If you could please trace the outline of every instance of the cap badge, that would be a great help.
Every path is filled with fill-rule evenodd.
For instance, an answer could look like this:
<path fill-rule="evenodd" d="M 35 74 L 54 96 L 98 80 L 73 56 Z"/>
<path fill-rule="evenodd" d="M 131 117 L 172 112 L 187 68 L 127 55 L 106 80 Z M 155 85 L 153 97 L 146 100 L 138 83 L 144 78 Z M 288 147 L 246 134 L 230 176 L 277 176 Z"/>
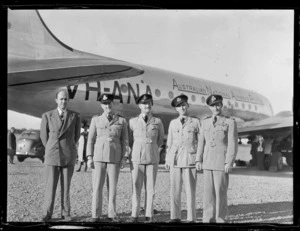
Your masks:
<path fill-rule="evenodd" d="M 213 102 L 217 99 L 215 98 L 217 97 L 213 96 L 212 95 L 211 102 Z"/>
<path fill-rule="evenodd" d="M 103 97 L 103 100 L 107 100 L 107 96 L 105 94 Z"/>
<path fill-rule="evenodd" d="M 180 102 L 181 98 L 177 98 L 177 102 Z"/>

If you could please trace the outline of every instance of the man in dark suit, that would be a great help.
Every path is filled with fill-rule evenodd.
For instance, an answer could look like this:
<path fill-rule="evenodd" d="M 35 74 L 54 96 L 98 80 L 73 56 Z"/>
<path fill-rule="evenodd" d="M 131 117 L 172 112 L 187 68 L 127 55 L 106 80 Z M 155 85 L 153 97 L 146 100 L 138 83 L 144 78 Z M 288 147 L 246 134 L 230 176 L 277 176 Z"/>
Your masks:
<path fill-rule="evenodd" d="M 45 148 L 45 165 L 46 187 L 44 200 L 43 215 L 42 221 L 49 221 L 52 215 L 55 198 L 55 196 L 58 180 L 60 177 L 61 185 L 61 217 L 67 221 L 71 221 L 70 208 L 70 184 L 73 173 L 77 155 L 77 151 L 76 144 L 80 137 L 80 130 L 81 126 L 80 115 L 77 113 L 67 109 L 69 98 L 67 91 L 59 91 L 56 95 L 57 108 L 42 115 L 40 134 L 41 139 Z"/>
<path fill-rule="evenodd" d="M 10 164 L 14 164 L 13 162 L 14 156 L 16 152 L 16 138 L 14 132 L 15 132 L 15 128 L 13 127 L 11 127 L 10 131 L 8 133 L 8 148 L 9 162 Z"/>

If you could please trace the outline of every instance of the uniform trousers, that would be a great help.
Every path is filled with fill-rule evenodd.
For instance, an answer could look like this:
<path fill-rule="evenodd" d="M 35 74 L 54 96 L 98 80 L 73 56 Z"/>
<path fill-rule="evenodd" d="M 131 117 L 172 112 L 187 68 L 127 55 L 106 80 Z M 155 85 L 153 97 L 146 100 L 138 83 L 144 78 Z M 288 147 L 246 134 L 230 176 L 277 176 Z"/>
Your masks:
<path fill-rule="evenodd" d="M 70 216 L 70 188 L 71 180 L 74 170 L 74 165 L 67 166 L 61 167 L 63 166 L 51 166 L 47 165 L 45 169 L 46 183 L 45 197 L 43 209 L 43 215 L 46 216 L 52 216 L 54 207 L 55 197 L 58 181 L 59 177 L 60 178 L 61 188 L 61 215 L 64 216 Z"/>
<path fill-rule="evenodd" d="M 153 204 L 155 193 L 155 185 L 158 167 L 158 164 L 141 164 L 131 163 L 131 172 L 133 185 L 132 206 L 132 217 L 137 217 L 139 216 L 140 208 L 140 201 L 143 182 L 145 179 L 146 191 L 146 195 L 147 195 L 145 199 L 146 200 L 145 207 L 145 216 L 148 217 L 153 217 L 153 208 L 154 210 Z"/>
<path fill-rule="evenodd" d="M 227 215 L 227 193 L 229 181 L 229 174 L 222 171 L 207 170 L 203 170 L 204 176 L 204 184 L 203 207 L 203 223 L 209 223 L 211 222 L 216 223 L 224 223 Z"/>
<path fill-rule="evenodd" d="M 170 192 L 171 204 L 171 219 L 181 219 L 181 197 L 182 185 L 184 181 L 186 195 L 187 205 L 187 221 L 196 221 L 196 201 L 195 196 L 197 177 L 196 168 L 181 168 L 170 166 L 171 194 Z"/>
<path fill-rule="evenodd" d="M 108 186 L 108 217 L 113 218 L 117 216 L 116 209 L 116 203 L 117 185 L 120 169 L 120 164 L 111 163 L 96 161 L 94 162 L 93 179 L 93 185 L 92 208 L 92 218 L 99 218 L 102 214 L 103 193 L 103 189 L 105 181 L 106 175 L 107 173 L 107 179 L 109 183 Z"/>

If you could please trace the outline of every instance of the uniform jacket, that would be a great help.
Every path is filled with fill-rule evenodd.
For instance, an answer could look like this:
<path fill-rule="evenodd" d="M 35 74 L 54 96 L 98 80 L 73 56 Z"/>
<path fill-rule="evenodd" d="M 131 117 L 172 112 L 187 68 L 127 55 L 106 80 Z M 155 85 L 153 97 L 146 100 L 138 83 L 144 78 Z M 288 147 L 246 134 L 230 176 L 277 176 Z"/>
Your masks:
<path fill-rule="evenodd" d="M 59 114 L 58 109 L 54 110 L 50 111 L 43 114 L 42 117 L 40 132 L 40 137 L 45 148 L 45 164 L 53 166 L 64 166 L 75 165 L 77 155 L 77 151 L 76 144 L 80 136 L 81 123 L 79 114 L 70 110 L 66 110 L 63 126 Z"/>
<path fill-rule="evenodd" d="M 197 155 L 196 160 L 197 161 L 203 162 L 202 169 L 211 170 L 217 170 L 224 171 L 224 165 L 226 164 L 233 165 L 237 152 L 238 145 L 237 128 L 235 120 L 231 118 L 225 117 L 223 115 L 219 115 L 217 121 L 213 126 L 212 117 L 210 117 L 203 119 L 201 128 L 200 132 L 199 147 L 199 151 Z"/>
<path fill-rule="evenodd" d="M 113 163 L 120 163 L 121 159 L 125 155 L 128 145 L 128 126 L 125 118 L 123 118 L 117 115 L 113 115 L 113 119 L 109 122 L 107 117 L 104 113 L 99 116 L 94 116 L 91 121 L 91 126 L 90 124 L 87 146 L 87 156 L 93 156 L 93 160 L 96 161 L 106 162 Z"/>
<path fill-rule="evenodd" d="M 131 157 L 131 161 L 135 163 L 142 164 L 159 164 L 159 146 L 163 143 L 164 135 L 164 130 L 162 122 L 159 118 L 150 115 L 146 124 L 144 120 L 141 114 L 134 118 L 130 119 L 129 124 L 130 138 L 133 142 Z"/>
<path fill-rule="evenodd" d="M 198 119 L 190 117 L 186 117 L 185 123 L 182 124 L 179 117 L 171 121 L 168 132 L 167 147 L 166 163 L 172 166 L 179 167 L 194 167 L 195 163 L 196 153 L 199 152 L 198 142 L 200 135 L 200 123 Z"/>
<path fill-rule="evenodd" d="M 86 160 L 86 148 L 87 144 L 88 132 L 82 132 L 79 139 L 78 144 L 78 161 L 81 161 L 82 162 Z"/>

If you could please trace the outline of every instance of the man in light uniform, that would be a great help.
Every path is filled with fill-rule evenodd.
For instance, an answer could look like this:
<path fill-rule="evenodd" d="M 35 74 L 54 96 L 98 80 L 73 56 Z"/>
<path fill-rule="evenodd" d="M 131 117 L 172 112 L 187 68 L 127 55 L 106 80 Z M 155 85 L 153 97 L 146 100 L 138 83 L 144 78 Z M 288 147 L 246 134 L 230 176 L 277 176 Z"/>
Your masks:
<path fill-rule="evenodd" d="M 199 152 L 198 145 L 198 141 L 200 133 L 200 123 L 198 119 L 188 116 L 188 107 L 189 109 L 188 98 L 186 95 L 179 95 L 172 100 L 171 105 L 177 109 L 175 110 L 179 113 L 179 117 L 171 121 L 168 132 L 166 161 L 165 168 L 170 171 L 171 191 L 170 197 L 171 199 L 171 218 L 168 222 L 181 222 L 181 198 L 182 184 L 184 181 L 187 200 L 187 222 L 192 223 L 196 221 L 196 202 L 195 195 L 197 178 L 197 174 L 195 164 L 196 153 Z"/>
<path fill-rule="evenodd" d="M 120 169 L 124 167 L 126 163 L 125 156 L 129 154 L 127 153 L 128 143 L 128 127 L 125 119 L 115 114 L 113 110 L 113 102 L 114 96 L 110 94 L 102 94 L 100 97 L 101 106 L 104 112 L 99 116 L 97 115 L 92 118 L 89 130 L 87 145 L 87 150 L 88 166 L 93 169 L 93 185 L 92 208 L 92 221 L 96 222 L 100 221 L 100 217 L 102 214 L 102 203 L 103 199 L 102 195 L 105 179 L 107 173 L 109 183 L 108 192 L 109 196 L 108 203 L 108 220 L 115 222 L 118 221 L 116 210 L 116 201 L 117 185 Z"/>
<path fill-rule="evenodd" d="M 199 144 L 199 151 L 196 158 L 196 166 L 197 170 L 203 169 L 204 175 L 203 215 L 203 222 L 208 223 L 224 223 L 227 213 L 227 194 L 229 179 L 229 172 L 231 171 L 236 157 L 238 144 L 237 129 L 236 123 L 234 119 L 221 115 L 223 105 L 222 101 L 223 99 L 221 95 L 211 95 L 207 98 L 206 102 L 212 112 L 212 116 L 206 118 L 202 120 Z"/>
<path fill-rule="evenodd" d="M 133 143 L 131 159 L 131 171 L 133 187 L 132 204 L 132 216 L 130 220 L 132 222 L 137 222 L 140 211 L 140 199 L 143 182 L 145 179 L 147 197 L 145 205 L 145 222 L 153 222 L 153 203 L 155 192 L 155 184 L 159 160 L 159 146 L 163 143 L 164 135 L 164 128 L 161 119 L 153 116 L 151 112 L 151 109 L 153 105 L 153 101 L 152 96 L 148 94 L 144 94 L 139 97 L 136 102 L 139 106 L 141 111 L 140 115 L 129 120 L 129 128 L 130 139 Z"/>

